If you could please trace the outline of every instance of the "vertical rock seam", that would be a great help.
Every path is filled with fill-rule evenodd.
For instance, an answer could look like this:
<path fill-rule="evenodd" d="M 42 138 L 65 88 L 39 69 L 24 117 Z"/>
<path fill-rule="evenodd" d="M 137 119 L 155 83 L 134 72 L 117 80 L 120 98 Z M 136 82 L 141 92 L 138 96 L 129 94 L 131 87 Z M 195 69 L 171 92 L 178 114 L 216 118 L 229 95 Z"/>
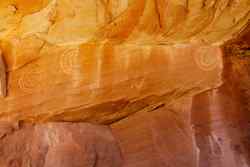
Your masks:
<path fill-rule="evenodd" d="M 1 50 L 0 52 L 0 96 L 2 97 L 6 97 L 7 95 L 6 80 L 6 70 L 4 60 L 2 56 Z"/>

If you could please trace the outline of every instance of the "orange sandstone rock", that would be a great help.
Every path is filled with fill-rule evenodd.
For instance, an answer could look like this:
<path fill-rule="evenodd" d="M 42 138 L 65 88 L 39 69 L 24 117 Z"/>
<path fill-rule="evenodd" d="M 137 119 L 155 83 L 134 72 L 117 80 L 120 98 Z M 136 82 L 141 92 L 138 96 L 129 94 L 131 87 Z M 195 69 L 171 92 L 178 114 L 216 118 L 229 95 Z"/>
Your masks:
<path fill-rule="evenodd" d="M 2 51 L 7 73 L 7 87 L 8 97 L 0 100 L 0 120 L 41 122 L 48 121 L 87 121 L 101 123 L 111 123 L 140 110 L 147 110 L 162 103 L 166 105 L 175 103 L 178 99 L 193 95 L 206 90 L 217 87 L 221 84 L 222 60 L 222 52 L 220 47 L 224 42 L 237 36 L 247 24 L 249 17 L 250 5 L 248 0 L 243 0 L 235 2 L 218 0 L 214 1 L 176 1 L 154 0 L 150 1 L 142 0 L 113 0 L 109 1 L 97 0 L 93 1 L 81 0 L 8 0 L 0 3 L 0 46 Z"/>

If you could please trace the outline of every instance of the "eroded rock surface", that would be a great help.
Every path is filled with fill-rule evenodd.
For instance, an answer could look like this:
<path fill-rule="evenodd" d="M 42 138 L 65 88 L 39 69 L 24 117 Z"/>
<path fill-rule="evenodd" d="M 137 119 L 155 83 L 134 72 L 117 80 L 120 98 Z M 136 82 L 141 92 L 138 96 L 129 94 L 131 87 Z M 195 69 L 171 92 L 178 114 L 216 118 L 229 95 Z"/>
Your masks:
<path fill-rule="evenodd" d="M 163 103 L 167 105 L 175 102 L 175 100 L 190 96 L 211 88 L 217 87 L 222 83 L 221 76 L 223 67 L 221 50 L 218 46 L 196 45 L 165 46 L 155 45 L 143 46 L 127 45 L 113 45 L 106 43 L 102 45 L 90 44 L 85 44 L 80 47 L 73 47 L 63 48 L 52 46 L 47 46 L 41 54 L 44 54 L 41 58 L 15 71 L 9 72 L 8 89 L 8 97 L 0 100 L 0 120 L 22 120 L 35 122 L 54 121 L 87 121 L 101 123 L 110 123 L 125 117 L 130 114 L 149 107 Z"/>
<path fill-rule="evenodd" d="M 150 167 L 244 167 L 249 166 L 249 132 L 249 119 L 246 111 L 249 111 L 249 63 L 248 58 L 249 44 L 237 42 L 234 51 L 221 46 L 238 37 L 249 24 L 250 12 L 250 0 L 244 0 L 136 0 L 1 0 L 0 5 L 0 50 L 2 54 L 0 64 L 0 121 L 14 121 L 14 124 L 0 122 L 0 166 L 7 167 Z M 227 86 L 214 91 L 208 91 L 222 85 L 223 77 L 226 83 L 232 82 L 232 92 Z M 88 122 L 111 125 L 108 127 L 75 122 Z M 249 42 L 249 35 L 238 39 Z M 238 53 L 244 57 L 235 57 Z M 72 123 L 60 123 L 65 120 Z M 54 120 L 59 123 L 49 123 Z"/>
<path fill-rule="evenodd" d="M 195 134 L 195 139 L 197 146 L 199 149 L 199 158 L 198 167 L 212 167 L 216 166 L 221 167 L 246 167 L 250 166 L 250 130 L 249 132 L 250 124 L 250 115 L 242 103 L 240 94 L 238 89 L 229 83 L 225 83 L 221 88 L 206 92 L 196 96 L 193 100 L 192 115 L 192 121 L 193 127 Z"/>
<path fill-rule="evenodd" d="M 250 7 L 249 0 L 234 1 L 226 0 L 207 1 L 199 0 L 180 1 L 168 0 L 95 0 L 91 1 L 85 0 L 7 0 L 0 3 L 0 45 L 8 74 L 7 88 L 8 96 L 0 99 L 0 120 L 18 121 L 23 120 L 33 122 L 60 121 L 84 121 L 107 124 L 114 122 L 133 113 L 147 108 L 151 108 L 160 103 L 168 105 L 177 99 L 192 96 L 203 91 L 217 87 L 221 84 L 222 62 L 222 54 L 220 46 L 226 41 L 238 36 L 248 23 Z"/>
<path fill-rule="evenodd" d="M 57 123 L 55 124 L 51 123 L 43 125 L 35 125 L 29 124 L 19 125 L 15 124 L 1 123 L 0 128 L 0 167 L 25 167 L 29 166 L 36 167 L 120 167 L 122 164 L 122 159 L 119 148 L 111 133 L 110 129 L 108 127 L 79 123 L 72 124 L 66 123 Z"/>
<path fill-rule="evenodd" d="M 124 167 L 166 167 L 170 166 L 179 167 L 194 167 L 198 165 L 199 153 L 196 145 L 191 123 L 191 115 L 192 99 L 189 98 L 181 101 L 173 106 L 170 109 L 163 106 L 156 109 L 150 112 L 144 111 L 135 114 L 121 121 L 111 125 L 112 131 L 116 139 L 118 140 L 124 160 Z"/>
<path fill-rule="evenodd" d="M 6 0 L 0 4 L 1 14 L 1 39 L 15 45 L 18 40 L 21 41 L 30 37 L 35 37 L 47 43 L 59 45 L 63 45 L 85 43 L 90 41 L 101 42 L 107 40 L 115 42 L 144 43 L 175 43 L 195 41 L 205 41 L 209 43 L 218 42 L 231 38 L 239 33 L 246 24 L 249 18 L 250 5 L 248 0 L 235 1 L 225 0 L 206 1 L 204 0 L 193 0 L 189 1 L 185 0 L 180 1 L 168 0 L 112 0 L 108 1 L 102 0 L 95 0 L 91 1 L 85 0 L 39 0 L 35 1 L 21 0 Z"/>

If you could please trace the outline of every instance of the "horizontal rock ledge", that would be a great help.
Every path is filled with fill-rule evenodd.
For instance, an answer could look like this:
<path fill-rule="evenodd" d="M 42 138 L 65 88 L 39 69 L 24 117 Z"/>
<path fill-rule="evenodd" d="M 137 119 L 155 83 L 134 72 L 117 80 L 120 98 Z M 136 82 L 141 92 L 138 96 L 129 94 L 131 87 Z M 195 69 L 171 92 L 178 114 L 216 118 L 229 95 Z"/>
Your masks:
<path fill-rule="evenodd" d="M 192 96 L 200 92 L 217 87 L 222 83 L 221 76 L 223 68 L 222 56 L 223 56 L 221 49 L 215 46 L 196 44 L 173 46 L 151 46 L 109 45 L 109 42 L 102 45 L 90 45 L 86 44 L 78 47 L 65 47 L 45 46 L 40 58 L 25 65 L 19 69 L 8 73 L 8 97 L 0 99 L 0 120 L 15 121 L 45 122 L 50 121 L 86 121 L 98 123 L 105 123 L 112 122 L 133 113 L 148 107 L 151 108 L 158 104 L 168 105 L 175 102 L 176 99 Z"/>

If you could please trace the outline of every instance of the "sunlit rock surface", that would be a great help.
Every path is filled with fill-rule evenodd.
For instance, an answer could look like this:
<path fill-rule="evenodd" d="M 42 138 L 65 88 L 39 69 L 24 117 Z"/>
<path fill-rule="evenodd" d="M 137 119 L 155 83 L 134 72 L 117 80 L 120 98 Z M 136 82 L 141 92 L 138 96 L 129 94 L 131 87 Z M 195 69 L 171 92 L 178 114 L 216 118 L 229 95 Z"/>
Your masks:
<path fill-rule="evenodd" d="M 23 40 L 27 40 L 32 37 L 43 42 L 56 45 L 72 45 L 84 43 L 91 41 L 100 42 L 107 40 L 115 42 L 144 43 L 165 43 L 163 44 L 197 41 L 201 41 L 210 43 L 215 42 L 220 42 L 238 34 L 246 24 L 249 18 L 250 5 L 248 0 L 233 1 L 227 0 L 217 0 L 213 1 L 197 0 L 183 0 L 179 1 L 173 0 L 111 0 L 95 0 L 91 1 L 85 0 L 6 0 L 1 2 L 0 7 L 1 11 L 0 15 L 1 19 L 1 39 L 11 46 L 15 46 L 17 41 L 24 42 Z M 9 57 L 15 62 L 17 59 Z M 13 68 L 17 68 L 17 64 L 14 64 Z"/>
<path fill-rule="evenodd" d="M 1 152 L 0 165 L 10 167 L 14 164 L 18 167 L 25 167 L 28 163 L 35 166 L 58 167 L 56 166 L 71 167 L 76 167 L 80 166 L 87 167 L 97 164 L 96 166 L 115 167 L 166 167 L 170 166 L 181 167 L 184 165 L 188 167 L 248 167 L 250 164 L 249 158 L 250 152 L 249 113 L 247 113 L 241 103 L 237 88 L 228 83 L 220 88 L 202 93 L 192 98 L 184 99 L 177 104 L 168 107 L 160 106 L 151 111 L 140 111 L 120 121 L 110 125 L 111 130 L 105 126 L 99 126 L 81 123 L 50 123 L 38 125 L 26 124 L 13 124 L 1 123 L 0 132 L 0 148 Z"/>
<path fill-rule="evenodd" d="M 250 1 L 246 0 L 177 0 L 35 0 L 1 0 L 0 5 L 0 150 L 0 166 L 9 167 L 119 167 L 249 167 L 249 126 L 250 96 L 249 35 Z M 108 124 L 106 126 L 85 123 Z"/>
<path fill-rule="evenodd" d="M 86 44 L 79 47 L 68 47 L 67 49 L 53 46 L 47 46 L 41 54 L 44 54 L 41 58 L 28 64 L 17 70 L 8 73 L 8 96 L 0 100 L 0 119 L 3 120 L 50 121 L 88 121 L 100 123 L 109 123 L 125 117 L 130 114 L 143 109 L 150 109 L 159 105 L 164 104 L 168 105 L 183 97 L 190 96 L 211 88 L 217 87 L 222 83 L 221 79 L 222 67 L 222 54 L 221 49 L 215 46 L 193 45 L 168 46 L 152 45 L 147 46 L 123 45 L 112 45 L 107 43 L 103 45 Z"/>
<path fill-rule="evenodd" d="M 95 0 L 91 1 L 83 0 L 8 0 L 0 3 L 0 18 L 1 23 L 0 44 L 7 74 L 6 89 L 1 92 L 5 97 L 7 91 L 7 97 L 0 99 L 0 120 L 22 120 L 34 122 L 57 121 L 85 121 L 101 123 L 111 123 L 137 111 L 163 103 L 167 105 L 187 96 L 192 96 L 203 91 L 217 87 L 221 84 L 222 62 L 222 53 L 220 46 L 224 42 L 237 36 L 248 23 L 250 7 L 249 0 L 233 1 L 222 0 L 212 1 L 199 1 L 193 0 L 189 1 L 143 0 Z"/>

